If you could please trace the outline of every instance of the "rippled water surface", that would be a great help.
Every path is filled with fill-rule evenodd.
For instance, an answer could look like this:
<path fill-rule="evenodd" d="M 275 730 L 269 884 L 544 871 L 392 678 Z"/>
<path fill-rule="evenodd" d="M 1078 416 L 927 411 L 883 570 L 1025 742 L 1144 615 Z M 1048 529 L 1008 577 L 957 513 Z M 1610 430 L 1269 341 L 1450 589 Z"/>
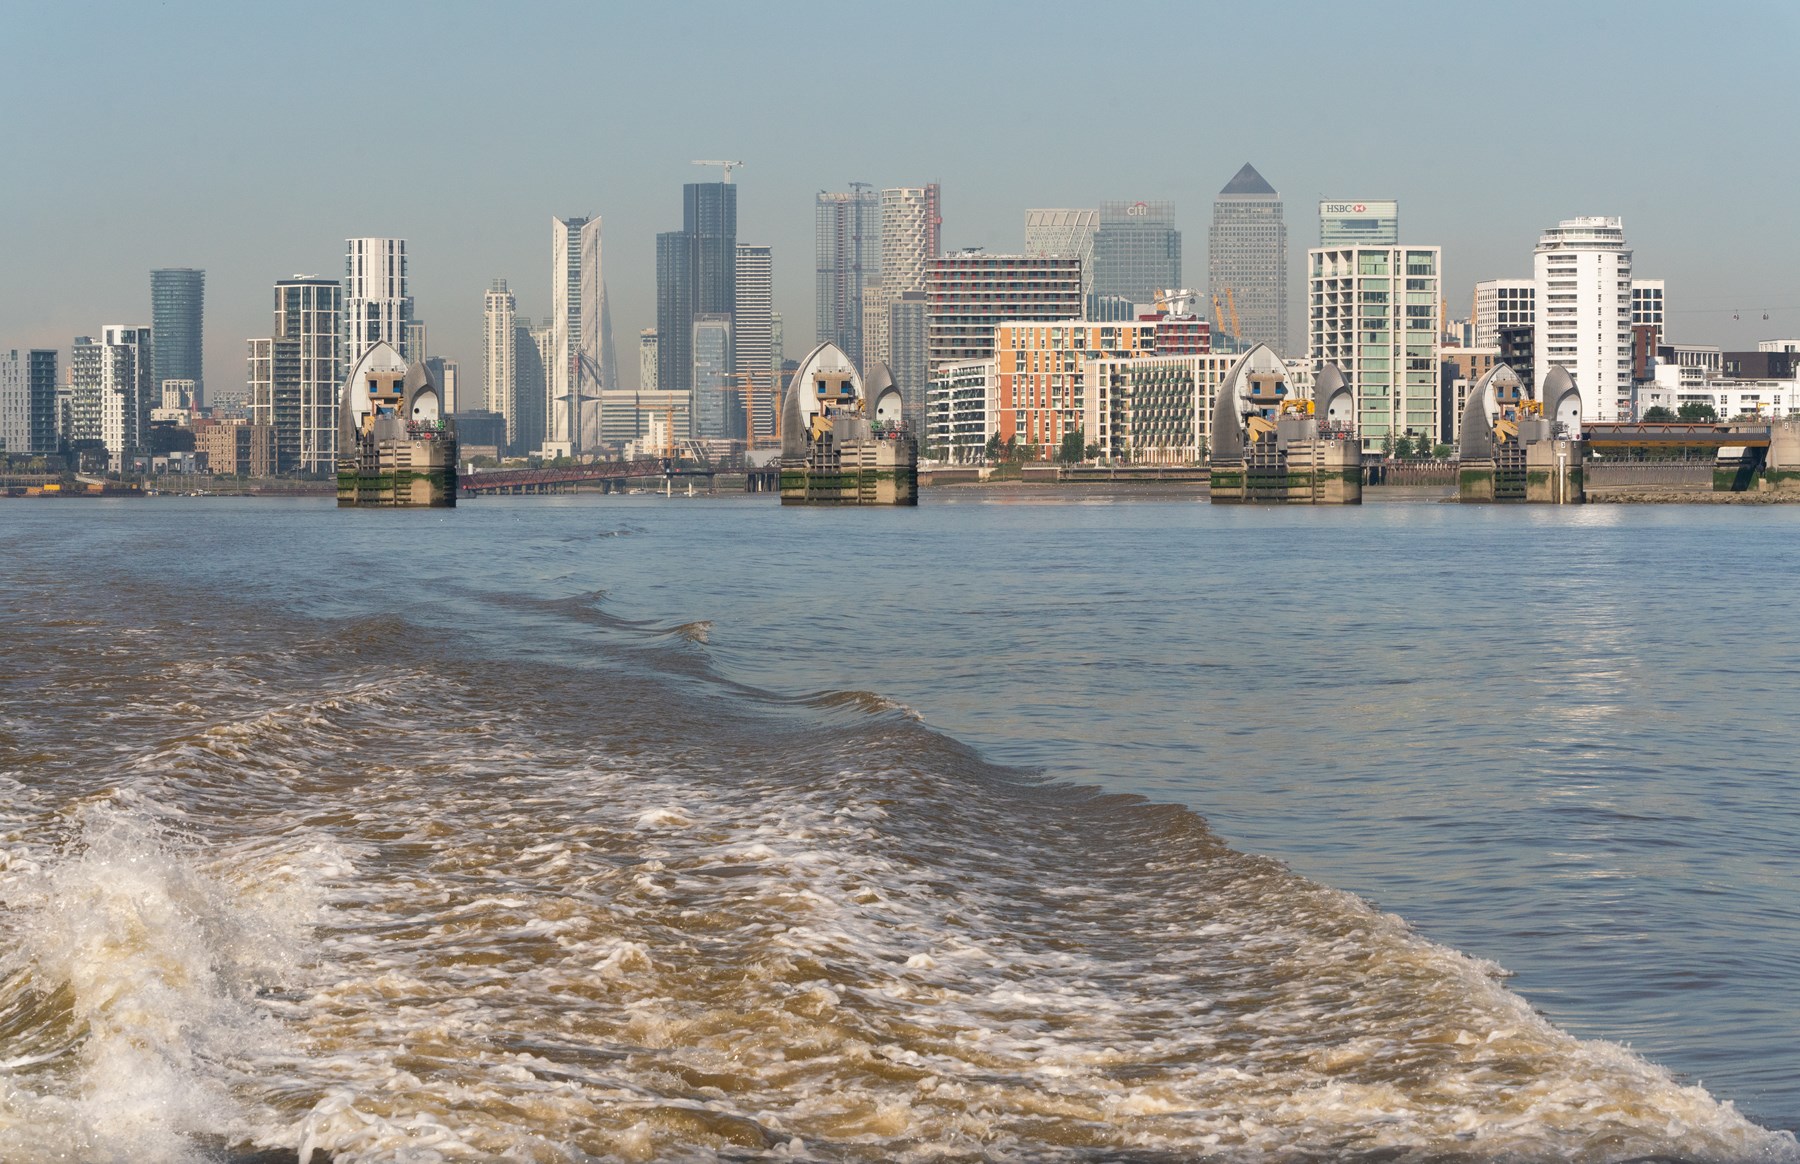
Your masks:
<path fill-rule="evenodd" d="M 1373 503 L 1358 510 L 1223 509 L 1200 501 L 941 489 L 916 511 L 794 511 L 753 499 L 554 498 L 470 501 L 454 512 L 350 513 L 311 501 L 8 502 L 0 522 L 0 1160 L 198 1160 L 276 1150 L 314 1160 L 885 1159 L 1794 1159 L 1800 1101 L 1795 691 L 1797 513 L 1700 507 L 1540 509 Z"/>

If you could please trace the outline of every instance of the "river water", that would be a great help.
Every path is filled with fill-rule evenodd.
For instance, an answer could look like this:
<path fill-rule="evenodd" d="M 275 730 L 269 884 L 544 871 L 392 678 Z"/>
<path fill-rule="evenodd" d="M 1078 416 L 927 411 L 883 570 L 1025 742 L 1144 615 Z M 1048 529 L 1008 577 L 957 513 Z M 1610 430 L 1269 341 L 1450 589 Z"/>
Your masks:
<path fill-rule="evenodd" d="M 304 1159 L 1330 1160 L 1795 1159 L 1800 1112 L 1800 854 L 1795 844 L 1798 514 L 1786 508 L 1365 506 L 1358 509 L 1216 508 L 1192 499 L 941 488 L 915 511 L 791 510 L 762 499 L 569 498 L 474 500 L 451 512 L 337 512 L 328 502 L 182 499 L 7 504 L 0 525 L 0 1160 L 207 1160 L 275 1150 Z"/>

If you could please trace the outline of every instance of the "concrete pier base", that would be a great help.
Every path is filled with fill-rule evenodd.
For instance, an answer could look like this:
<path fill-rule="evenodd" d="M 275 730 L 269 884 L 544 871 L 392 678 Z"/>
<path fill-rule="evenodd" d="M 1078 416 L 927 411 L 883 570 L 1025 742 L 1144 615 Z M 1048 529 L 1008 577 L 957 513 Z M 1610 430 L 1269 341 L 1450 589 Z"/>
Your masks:
<path fill-rule="evenodd" d="M 1583 465 L 1586 455 L 1586 442 L 1576 439 L 1553 439 L 1529 442 L 1525 447 L 1525 502 L 1542 504 L 1578 504 L 1586 502 Z"/>

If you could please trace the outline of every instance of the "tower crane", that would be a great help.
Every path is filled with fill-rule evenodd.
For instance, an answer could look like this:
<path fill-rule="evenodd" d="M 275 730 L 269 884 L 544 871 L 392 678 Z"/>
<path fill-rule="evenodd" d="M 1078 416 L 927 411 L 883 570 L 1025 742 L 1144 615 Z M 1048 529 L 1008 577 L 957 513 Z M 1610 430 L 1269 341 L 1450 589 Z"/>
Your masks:
<path fill-rule="evenodd" d="M 722 168 L 724 184 L 731 184 L 733 170 L 747 164 L 740 160 L 694 160 L 691 164 L 699 166 L 717 166 Z"/>

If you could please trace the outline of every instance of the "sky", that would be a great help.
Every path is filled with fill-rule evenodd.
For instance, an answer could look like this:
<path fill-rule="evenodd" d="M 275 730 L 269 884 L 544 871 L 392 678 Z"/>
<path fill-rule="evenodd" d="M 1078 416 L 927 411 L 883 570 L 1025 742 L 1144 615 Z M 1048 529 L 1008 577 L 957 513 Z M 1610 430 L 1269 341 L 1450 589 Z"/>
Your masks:
<path fill-rule="evenodd" d="M 341 275 L 346 237 L 387 234 L 407 239 L 411 289 L 433 353 L 460 362 L 466 383 L 480 383 L 482 294 L 494 278 L 508 279 L 524 316 L 549 315 L 551 216 L 600 214 L 622 386 L 636 384 L 636 332 L 654 325 L 654 234 L 681 227 L 681 184 L 718 177 L 692 158 L 739 158 L 739 240 L 774 247 L 776 296 L 791 359 L 813 343 L 813 195 L 823 189 L 941 183 L 945 246 L 1018 250 L 1027 207 L 1092 207 L 1104 199 L 1174 200 L 1183 237 L 1184 283 L 1204 290 L 1212 197 L 1247 160 L 1282 194 L 1289 231 L 1291 328 L 1300 329 L 1305 247 L 1317 244 L 1317 200 L 1398 198 L 1403 243 L 1441 245 L 1452 316 L 1466 315 L 1475 280 L 1529 275 L 1536 235 L 1567 216 L 1622 215 L 1638 275 L 1668 280 L 1669 339 L 1739 348 L 1800 333 L 1800 238 L 1794 229 L 1799 101 L 1786 64 L 1800 31 L 1800 4 L 1788 3 L 1196 3 L 680 3 L 58 3 L 0 0 L 0 258 L 0 348 L 59 347 L 108 323 L 149 323 L 149 269 L 186 265 L 207 270 L 206 371 L 209 390 L 243 385 L 245 339 L 269 334 L 273 281 L 295 274 Z"/>

